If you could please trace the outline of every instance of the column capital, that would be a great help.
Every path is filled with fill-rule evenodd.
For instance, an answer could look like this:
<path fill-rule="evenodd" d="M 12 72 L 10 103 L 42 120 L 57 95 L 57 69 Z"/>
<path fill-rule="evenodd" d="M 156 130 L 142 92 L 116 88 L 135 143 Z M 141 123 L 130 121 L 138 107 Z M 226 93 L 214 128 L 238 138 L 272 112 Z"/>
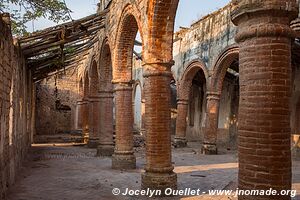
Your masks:
<path fill-rule="evenodd" d="M 259 16 L 258 14 L 268 15 L 281 16 L 289 17 L 291 21 L 292 20 L 295 19 L 298 15 L 298 4 L 296 0 L 289 0 L 285 1 L 279 0 L 267 0 L 263 1 L 259 0 L 233 0 L 232 3 L 232 7 L 231 16 L 232 20 L 235 25 L 238 25 L 240 19 L 243 17 Z"/>
<path fill-rule="evenodd" d="M 113 91 L 109 91 L 101 90 L 103 91 L 99 91 L 99 97 L 102 98 L 113 98 L 114 96 L 113 95 Z"/>
<path fill-rule="evenodd" d="M 80 102 L 84 103 L 88 103 L 89 102 L 89 98 L 87 97 L 82 98 L 82 101 Z"/>
<path fill-rule="evenodd" d="M 143 75 L 145 78 L 153 76 L 161 76 L 172 77 L 172 73 L 170 70 L 171 68 L 174 64 L 175 63 L 174 60 L 170 60 L 172 61 L 164 62 L 149 62 L 145 61 L 142 65 L 144 69 L 144 71 Z"/>
<path fill-rule="evenodd" d="M 89 103 L 100 102 L 100 96 L 91 96 L 93 97 L 89 97 Z"/>
<path fill-rule="evenodd" d="M 117 85 L 133 85 L 134 84 L 134 80 L 126 80 L 118 79 L 114 79 L 113 81 L 112 79 L 112 84 Z"/>
<path fill-rule="evenodd" d="M 114 86 L 114 92 L 119 91 L 131 91 L 133 90 L 132 85 L 132 81 L 127 82 L 123 81 L 124 82 L 120 81 L 116 81 L 118 82 L 113 82 Z"/>
<path fill-rule="evenodd" d="M 177 105 L 188 105 L 189 104 L 189 100 L 187 99 L 177 99 Z"/>
<path fill-rule="evenodd" d="M 82 104 L 84 102 L 83 99 L 80 99 L 76 101 L 76 104 Z"/>
<path fill-rule="evenodd" d="M 206 96 L 207 100 L 220 100 L 221 96 L 221 93 L 219 92 L 207 92 L 206 94 L 207 98 Z"/>
<path fill-rule="evenodd" d="M 291 27 L 294 31 L 298 32 L 298 36 L 299 35 L 300 27 L 300 17 L 298 17 L 298 18 L 292 21 L 291 23 Z"/>
<path fill-rule="evenodd" d="M 94 94 L 96 95 L 92 95 L 88 97 L 90 101 L 91 100 L 98 99 L 100 98 L 100 95 L 98 94 Z"/>
<path fill-rule="evenodd" d="M 232 20 L 235 25 L 243 24 L 244 25 L 239 27 L 238 32 L 235 38 L 236 42 L 241 42 L 254 37 L 283 37 L 292 38 L 296 37 L 296 33 L 290 27 L 290 21 L 294 19 L 298 16 L 298 5 L 295 0 L 284 1 L 280 0 L 264 0 L 266 1 L 254 0 L 250 1 L 246 0 L 241 0 L 239 1 L 234 1 L 232 10 L 231 15 Z M 278 18 L 278 20 L 271 21 L 269 17 Z M 252 23 L 253 19 L 256 19 L 255 23 Z"/>
<path fill-rule="evenodd" d="M 142 66 L 156 66 L 158 65 L 168 67 L 172 67 L 175 63 L 175 61 L 173 60 L 171 60 L 167 62 L 150 62 L 144 61 L 142 64 Z"/>
<path fill-rule="evenodd" d="M 159 76 L 172 77 L 172 72 L 170 71 L 162 71 L 156 70 L 150 71 L 152 70 L 146 70 L 145 72 L 144 70 L 143 77 L 146 78 L 155 76 Z"/>

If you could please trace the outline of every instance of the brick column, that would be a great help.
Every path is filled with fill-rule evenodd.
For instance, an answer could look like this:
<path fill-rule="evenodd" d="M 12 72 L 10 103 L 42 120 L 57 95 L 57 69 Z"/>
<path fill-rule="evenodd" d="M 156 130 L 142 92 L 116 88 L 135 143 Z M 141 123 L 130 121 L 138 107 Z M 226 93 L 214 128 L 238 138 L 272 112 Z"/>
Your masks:
<path fill-rule="evenodd" d="M 290 110 L 289 106 L 291 93 L 291 37 L 293 34 L 289 26 L 291 19 L 297 16 L 297 11 L 295 1 L 291 0 L 286 1 L 278 0 L 253 1 L 244 0 L 240 1 L 232 14 L 233 21 L 238 27 L 238 32 L 236 39 L 240 47 L 240 61 L 239 65 L 240 77 L 239 132 L 239 143 L 238 147 L 239 155 L 239 189 L 245 190 L 260 189 L 264 190 L 275 189 L 278 191 L 291 189 L 291 149 Z M 274 196 L 239 196 L 239 200 L 290 200 L 291 196 L 276 195 Z"/>
<path fill-rule="evenodd" d="M 206 116 L 205 127 L 205 131 L 203 139 L 202 153 L 204 154 L 211 155 L 217 154 L 217 139 L 218 125 L 219 111 L 220 97 L 220 93 L 212 92 L 207 92 L 207 107 Z"/>
<path fill-rule="evenodd" d="M 87 143 L 88 142 L 89 134 L 89 101 L 86 99 L 85 98 L 82 102 L 82 113 L 81 111 L 82 117 L 82 129 L 83 139 L 84 143 Z"/>
<path fill-rule="evenodd" d="M 83 102 L 82 100 L 78 100 L 76 103 L 76 115 L 75 122 L 76 130 L 78 130 L 82 131 L 83 124 L 82 119 L 83 119 L 82 116 Z"/>
<path fill-rule="evenodd" d="M 172 74 L 170 70 L 171 64 L 167 63 L 155 63 L 153 64 L 145 64 L 144 79 L 145 77 L 145 102 L 146 138 L 146 164 L 145 171 L 142 175 L 142 188 L 147 189 L 145 188 L 164 190 L 167 188 L 177 188 L 177 175 L 173 172 L 173 168 L 171 156 L 171 117 L 170 104 L 171 98 L 170 83 Z"/>
<path fill-rule="evenodd" d="M 186 147 L 187 145 L 186 134 L 187 122 L 188 104 L 189 103 L 187 99 L 179 99 L 177 103 L 177 111 L 176 128 L 176 134 L 174 139 L 174 143 L 175 147 Z"/>
<path fill-rule="evenodd" d="M 100 93 L 99 91 L 100 101 L 100 119 L 98 125 L 100 130 L 98 147 L 97 148 L 97 156 L 112 156 L 112 155 L 114 151 L 113 130 L 113 92 L 111 91 L 101 91 Z"/>
<path fill-rule="evenodd" d="M 133 121 L 132 98 L 132 83 L 115 83 L 115 109 L 116 131 L 116 137 L 115 150 L 112 159 L 112 169 L 132 169 L 136 168 L 136 159 L 134 155 L 133 146 Z"/>
<path fill-rule="evenodd" d="M 89 96 L 89 134 L 88 147 L 91 148 L 97 148 L 99 137 L 100 129 L 99 125 L 100 121 L 100 97 L 95 95 L 96 96 Z"/>

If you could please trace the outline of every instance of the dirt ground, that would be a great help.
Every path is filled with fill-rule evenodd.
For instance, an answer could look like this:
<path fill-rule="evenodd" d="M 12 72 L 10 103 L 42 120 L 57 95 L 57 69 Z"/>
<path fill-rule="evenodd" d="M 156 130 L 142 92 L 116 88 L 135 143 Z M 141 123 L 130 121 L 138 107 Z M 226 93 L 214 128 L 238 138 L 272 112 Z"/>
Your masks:
<path fill-rule="evenodd" d="M 121 192 L 125 192 L 125 188 L 136 190 L 140 189 L 141 181 L 141 173 L 143 169 L 145 161 L 143 148 L 136 149 L 137 165 L 137 169 L 128 171 L 111 170 L 111 158 L 95 157 L 96 151 L 81 145 L 63 144 L 44 144 L 42 145 L 33 145 L 29 156 L 31 161 L 26 163 L 21 171 L 16 183 L 11 189 L 9 193 L 9 200 L 110 200 L 123 200 L 148 199 L 147 197 L 122 195 L 116 196 L 111 193 L 114 188 L 118 188 Z M 238 168 L 237 157 L 236 152 L 224 150 L 220 155 L 209 156 L 198 154 L 200 147 L 197 143 L 191 143 L 188 148 L 180 149 L 173 149 L 173 160 L 176 172 L 178 176 L 178 189 L 184 189 L 189 188 L 206 192 L 211 189 L 236 189 L 238 184 L 236 184 Z M 199 196 L 185 196 L 157 197 L 151 199 L 190 200 L 222 200 L 237 199 L 232 196 L 210 196 L 206 194 L 202 194 Z M 300 192 L 300 161 L 293 161 L 293 187 Z M 293 199 L 300 199 L 299 195 Z"/>

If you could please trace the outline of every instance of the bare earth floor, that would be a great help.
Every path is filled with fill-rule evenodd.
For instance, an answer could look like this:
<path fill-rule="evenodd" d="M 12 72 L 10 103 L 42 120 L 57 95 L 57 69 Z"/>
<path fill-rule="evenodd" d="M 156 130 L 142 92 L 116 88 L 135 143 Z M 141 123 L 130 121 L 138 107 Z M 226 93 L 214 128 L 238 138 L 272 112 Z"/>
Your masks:
<path fill-rule="evenodd" d="M 118 188 L 124 193 L 125 188 L 136 190 L 140 189 L 141 175 L 145 161 L 144 156 L 144 149 L 138 149 L 136 154 L 137 158 L 137 169 L 129 171 L 120 171 L 111 169 L 111 159 L 95 157 L 96 151 L 82 146 L 74 146 L 66 144 L 48 144 L 44 145 L 33 145 L 30 156 L 31 161 L 25 164 L 16 183 L 11 189 L 9 193 L 9 200 L 122 200 L 148 199 L 140 196 L 114 196 L 111 189 Z M 179 149 L 173 149 L 173 159 L 175 167 L 175 171 L 178 175 L 178 189 L 187 189 L 185 188 L 198 189 L 206 193 L 211 189 L 236 189 L 236 184 L 238 168 L 236 152 L 226 151 L 221 152 L 221 155 L 211 156 L 207 156 L 199 154 L 197 144 L 192 143 L 189 148 Z M 211 200 L 220 200 L 237 199 L 232 196 L 210 196 L 205 193 L 200 196 L 188 197 L 187 196 L 159 197 L 154 199 L 187 200 Z M 293 161 L 293 186 L 297 191 L 297 195 L 300 195 L 300 161 Z M 300 199 L 300 196 L 298 196 L 293 199 Z"/>

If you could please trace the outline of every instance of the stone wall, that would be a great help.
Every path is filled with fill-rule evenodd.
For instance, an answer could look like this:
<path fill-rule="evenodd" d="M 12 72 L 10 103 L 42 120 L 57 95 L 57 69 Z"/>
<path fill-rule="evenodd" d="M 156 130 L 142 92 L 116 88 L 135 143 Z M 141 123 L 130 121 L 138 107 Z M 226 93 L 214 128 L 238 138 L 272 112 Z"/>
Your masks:
<path fill-rule="evenodd" d="M 33 124 L 33 109 L 32 105 L 34 101 L 31 91 L 33 91 L 33 85 L 31 81 L 30 75 L 24 64 L 24 60 L 17 45 L 13 41 L 10 26 L 10 21 L 9 16 L 2 14 L 0 17 L 0 90 L 0 140 L 0 199 L 5 199 L 7 189 L 13 184 L 16 176 L 16 173 L 20 167 L 22 162 L 31 143 L 33 130 L 32 122 Z"/>
<path fill-rule="evenodd" d="M 37 135 L 50 135 L 70 133 L 76 129 L 75 125 L 76 107 L 76 103 L 79 98 L 79 94 L 78 89 L 79 84 L 77 78 L 78 74 L 77 67 L 72 69 L 68 69 L 65 73 L 63 72 L 60 74 L 54 75 L 44 80 L 37 84 L 36 93 L 36 125 Z"/>

